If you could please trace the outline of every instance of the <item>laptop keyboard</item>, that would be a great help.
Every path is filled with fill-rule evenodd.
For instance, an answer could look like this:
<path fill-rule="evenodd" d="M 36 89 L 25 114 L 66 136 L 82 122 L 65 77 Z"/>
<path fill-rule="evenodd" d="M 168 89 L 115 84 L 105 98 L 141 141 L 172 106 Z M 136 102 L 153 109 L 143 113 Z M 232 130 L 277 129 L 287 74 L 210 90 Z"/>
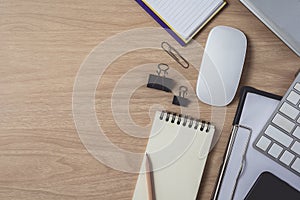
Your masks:
<path fill-rule="evenodd" d="M 264 127 L 259 135 L 256 139 L 254 143 L 254 147 L 256 149 L 297 175 L 300 176 L 300 72 L 290 87 L 273 114 Z"/>

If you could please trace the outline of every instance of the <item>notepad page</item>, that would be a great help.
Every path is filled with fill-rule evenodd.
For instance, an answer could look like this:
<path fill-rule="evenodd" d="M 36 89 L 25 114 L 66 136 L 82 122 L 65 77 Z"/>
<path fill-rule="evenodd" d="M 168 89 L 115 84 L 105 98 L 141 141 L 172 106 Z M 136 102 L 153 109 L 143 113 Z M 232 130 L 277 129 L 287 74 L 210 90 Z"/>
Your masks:
<path fill-rule="evenodd" d="M 192 35 L 219 7 L 225 2 L 222 0 L 142 0 L 145 2 L 150 6 L 151 6 L 154 11 L 156 11 L 159 16 L 171 27 L 180 35 L 185 39 L 187 39 L 192 36 Z"/>
<path fill-rule="evenodd" d="M 160 118 L 161 113 L 157 112 L 153 123 L 151 132 L 146 151 L 151 159 L 152 164 L 156 199 L 187 200 L 194 200 L 196 197 L 202 175 L 213 136 L 214 132 L 214 128 L 212 125 L 208 132 L 194 129 L 194 127 L 183 126 Z M 147 187 L 145 171 L 145 160 L 144 158 L 141 168 L 141 172 L 138 178 L 133 198 L 135 200 L 147 199 Z"/>

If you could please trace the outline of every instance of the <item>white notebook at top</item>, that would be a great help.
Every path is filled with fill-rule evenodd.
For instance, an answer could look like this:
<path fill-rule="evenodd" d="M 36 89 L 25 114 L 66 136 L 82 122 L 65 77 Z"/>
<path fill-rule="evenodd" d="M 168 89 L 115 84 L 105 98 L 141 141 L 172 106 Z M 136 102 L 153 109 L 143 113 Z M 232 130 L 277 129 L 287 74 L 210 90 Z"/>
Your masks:
<path fill-rule="evenodd" d="M 224 4 L 224 0 L 143 0 L 143 2 L 147 4 L 154 11 L 155 11 L 158 16 L 165 21 L 165 23 L 179 35 L 184 39 L 187 40 L 199 29 L 206 23 L 209 18 L 217 12 Z"/>
<path fill-rule="evenodd" d="M 156 200 L 194 200 L 197 194 L 202 176 L 214 133 L 215 129 L 213 125 L 191 119 L 187 117 L 182 117 L 177 115 L 164 112 L 156 112 L 146 151 L 150 158 L 152 164 L 154 188 Z M 134 200 L 144 200 L 148 199 L 148 192 L 147 188 L 145 158 L 142 163 L 140 172 L 133 197 Z"/>

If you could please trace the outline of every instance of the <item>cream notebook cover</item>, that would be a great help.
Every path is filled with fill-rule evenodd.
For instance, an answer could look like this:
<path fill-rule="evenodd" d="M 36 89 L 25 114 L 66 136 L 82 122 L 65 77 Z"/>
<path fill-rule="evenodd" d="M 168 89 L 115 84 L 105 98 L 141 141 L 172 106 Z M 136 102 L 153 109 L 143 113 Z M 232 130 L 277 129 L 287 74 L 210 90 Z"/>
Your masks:
<path fill-rule="evenodd" d="M 164 112 L 156 112 L 146 150 L 151 160 L 153 175 L 154 187 L 156 200 L 192 200 L 196 199 L 197 194 L 207 158 L 211 144 L 215 129 L 212 125 L 185 116 Z M 148 199 L 148 196 L 146 176 L 145 157 L 144 157 L 133 197 L 134 200 L 144 200 Z"/>

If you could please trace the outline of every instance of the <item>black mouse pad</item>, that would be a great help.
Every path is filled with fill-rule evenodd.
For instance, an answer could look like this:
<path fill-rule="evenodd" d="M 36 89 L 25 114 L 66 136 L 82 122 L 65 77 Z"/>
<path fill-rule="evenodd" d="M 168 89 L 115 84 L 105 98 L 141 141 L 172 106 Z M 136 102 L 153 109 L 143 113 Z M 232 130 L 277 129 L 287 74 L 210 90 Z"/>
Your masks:
<path fill-rule="evenodd" d="M 247 195 L 245 199 L 246 200 L 265 200 L 269 199 L 274 200 L 300 200 L 300 192 L 283 181 L 274 175 L 268 172 L 263 172 L 258 178 Z"/>

